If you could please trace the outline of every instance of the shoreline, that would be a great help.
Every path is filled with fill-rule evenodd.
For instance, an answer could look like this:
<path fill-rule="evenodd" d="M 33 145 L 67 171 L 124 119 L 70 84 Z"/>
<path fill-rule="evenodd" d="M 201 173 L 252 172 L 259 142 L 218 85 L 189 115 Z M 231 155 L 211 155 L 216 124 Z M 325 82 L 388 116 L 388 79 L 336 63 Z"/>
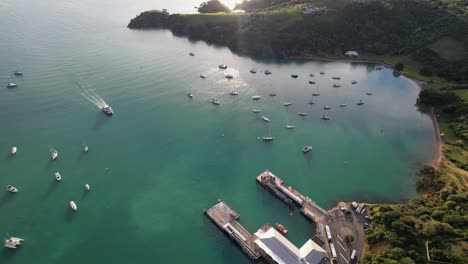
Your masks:
<path fill-rule="evenodd" d="M 434 132 L 435 146 L 433 152 L 433 157 L 430 163 L 432 166 L 437 167 L 439 166 L 443 158 L 443 147 L 444 143 L 440 135 L 440 129 L 433 107 L 427 114 L 428 114 L 433 124 Z M 381 61 L 365 60 L 354 60 L 335 58 L 337 59 L 327 58 L 314 57 L 302 56 L 295 56 L 287 58 L 290 59 L 316 60 L 322 61 L 337 62 L 343 62 L 350 63 L 354 62 L 359 63 L 367 63 L 380 64 L 389 69 L 394 70 L 393 66 Z M 423 85 L 426 82 L 412 77 L 407 76 L 403 73 L 401 73 L 401 76 L 411 81 L 421 90 L 423 89 Z"/>

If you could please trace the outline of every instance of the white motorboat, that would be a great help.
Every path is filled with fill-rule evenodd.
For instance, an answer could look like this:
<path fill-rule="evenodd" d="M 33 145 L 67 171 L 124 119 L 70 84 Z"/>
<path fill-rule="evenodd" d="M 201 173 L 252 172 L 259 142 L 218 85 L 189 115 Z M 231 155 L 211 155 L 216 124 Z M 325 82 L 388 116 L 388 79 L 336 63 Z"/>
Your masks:
<path fill-rule="evenodd" d="M 251 68 L 250 73 L 254 74 L 258 72 L 254 69 L 252 69 Z"/>
<path fill-rule="evenodd" d="M 251 99 L 254 100 L 260 100 L 261 98 L 261 96 L 255 95 L 256 96 L 252 96 Z"/>
<path fill-rule="evenodd" d="M 194 52 L 190 52 L 189 55 L 191 56 L 195 56 Z"/>
<path fill-rule="evenodd" d="M 327 105 L 326 105 L 322 108 L 325 110 L 329 110 L 332 108 L 330 107 Z"/>
<path fill-rule="evenodd" d="M 11 152 L 12 155 L 15 155 L 17 152 L 17 147 L 12 147 Z"/>
<path fill-rule="evenodd" d="M 267 69 L 267 71 L 266 69 L 264 73 L 267 75 L 273 74 L 272 73 L 271 71 Z"/>
<path fill-rule="evenodd" d="M 353 85 L 359 83 L 357 81 L 353 80 L 352 83 Z"/>
<path fill-rule="evenodd" d="M 206 79 L 206 75 L 202 74 L 201 73 L 200 78 L 205 79 Z"/>
<path fill-rule="evenodd" d="M 307 113 L 305 112 L 299 112 L 299 114 L 298 112 L 299 116 L 307 116 Z"/>
<path fill-rule="evenodd" d="M 210 100 L 211 103 L 215 105 L 220 105 L 220 101 L 218 99 L 214 98 Z"/>
<path fill-rule="evenodd" d="M 271 92 L 270 94 L 269 92 L 269 96 L 273 97 L 278 95 L 274 92 Z"/>
<path fill-rule="evenodd" d="M 221 64 L 217 66 L 221 69 L 227 69 L 228 66 L 225 64 Z"/>
<path fill-rule="evenodd" d="M 58 151 L 54 149 L 52 149 L 52 155 L 51 153 L 52 160 L 56 160 L 58 157 Z"/>
<path fill-rule="evenodd" d="M 88 145 L 84 144 L 83 146 L 83 150 L 84 152 L 88 152 L 89 148 Z"/>
<path fill-rule="evenodd" d="M 90 185 L 89 184 L 85 184 L 85 189 L 88 191 L 90 191 Z"/>
<path fill-rule="evenodd" d="M 14 73 L 14 75 L 19 76 L 23 76 L 23 72 L 19 70 L 16 70 Z"/>
<path fill-rule="evenodd" d="M 77 206 L 74 201 L 70 201 L 69 203 L 71 208 L 75 211 L 77 211 L 77 209 L 78 211 Z"/>
<path fill-rule="evenodd" d="M 361 99 L 357 104 L 358 105 L 364 105 L 364 103 Z"/>
<path fill-rule="evenodd" d="M 295 127 L 296 126 L 290 125 L 286 125 L 286 129 L 294 129 Z"/>
<path fill-rule="evenodd" d="M 260 117 L 265 121 L 268 122 L 270 122 L 270 119 L 265 116 Z"/>
<path fill-rule="evenodd" d="M 252 112 L 255 113 L 259 113 L 262 111 L 258 109 L 253 109 Z"/>
<path fill-rule="evenodd" d="M 274 139 L 274 137 L 270 136 L 266 136 L 262 137 L 262 140 L 265 141 L 273 141 Z"/>
<path fill-rule="evenodd" d="M 330 116 L 324 115 L 322 117 L 323 120 L 329 120 L 332 118 L 328 117 Z"/>
<path fill-rule="evenodd" d="M 303 153 L 307 153 L 311 151 L 312 150 L 312 146 L 305 146 L 303 149 Z"/>
<path fill-rule="evenodd" d="M 333 84 L 334 89 L 335 88 L 338 88 L 342 86 L 338 84 Z"/>
<path fill-rule="evenodd" d="M 190 92 L 188 92 L 187 95 L 191 100 L 193 98 L 193 94 Z"/>
<path fill-rule="evenodd" d="M 346 104 L 341 104 L 338 106 L 342 107 L 346 107 L 348 105 Z"/>
<path fill-rule="evenodd" d="M 60 182 L 62 178 L 60 173 L 58 172 L 56 172 L 55 175 L 56 180 Z"/>
<path fill-rule="evenodd" d="M 292 105 L 292 103 L 290 102 L 285 102 L 284 101 L 283 106 L 287 107 Z"/>
<path fill-rule="evenodd" d="M 8 88 L 12 88 L 17 87 L 17 84 L 10 82 L 6 84 L 7 89 Z"/>
<path fill-rule="evenodd" d="M 18 189 L 11 185 L 7 185 L 7 191 L 11 192 L 12 193 L 17 193 L 18 191 Z"/>
<path fill-rule="evenodd" d="M 4 247 L 8 248 L 15 249 L 19 246 L 21 246 L 24 239 L 19 238 L 15 237 L 10 237 L 3 242 L 5 242 Z"/>
<path fill-rule="evenodd" d="M 229 74 L 225 74 L 225 78 L 229 79 L 233 79 L 233 75 Z"/>
<path fill-rule="evenodd" d="M 109 105 L 105 105 L 101 107 L 103 108 L 101 109 L 103 113 L 104 113 L 108 116 L 112 116 L 113 114 L 113 110 Z"/>
<path fill-rule="evenodd" d="M 239 94 L 237 91 L 231 91 L 230 94 L 231 95 L 235 96 Z"/>

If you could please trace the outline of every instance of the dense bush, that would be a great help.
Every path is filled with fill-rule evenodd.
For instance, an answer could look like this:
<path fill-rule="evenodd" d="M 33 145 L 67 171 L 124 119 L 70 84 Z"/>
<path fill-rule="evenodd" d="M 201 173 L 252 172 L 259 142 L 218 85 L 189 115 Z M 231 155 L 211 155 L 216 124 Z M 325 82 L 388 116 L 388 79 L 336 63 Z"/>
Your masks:
<path fill-rule="evenodd" d="M 218 0 L 210 0 L 206 2 L 203 2 L 197 9 L 199 13 L 217 13 L 222 12 L 229 13 L 230 11 L 230 9 L 223 4 Z"/>

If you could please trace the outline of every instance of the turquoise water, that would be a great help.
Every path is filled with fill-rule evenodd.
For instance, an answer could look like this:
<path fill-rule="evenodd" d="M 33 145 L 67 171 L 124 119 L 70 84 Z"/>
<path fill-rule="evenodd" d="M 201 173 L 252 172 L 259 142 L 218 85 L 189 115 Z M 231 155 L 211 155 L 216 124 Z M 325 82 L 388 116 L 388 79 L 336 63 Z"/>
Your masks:
<path fill-rule="evenodd" d="M 289 238 L 299 247 L 312 232 L 311 225 L 297 211 L 291 216 L 284 205 L 257 184 L 254 177 L 268 168 L 324 207 L 329 207 L 339 200 L 368 199 L 401 200 L 414 195 L 414 173 L 419 165 L 432 159 L 434 143 L 431 118 L 416 111 L 417 86 L 405 78 L 395 78 L 390 70 L 375 71 L 373 65 L 317 62 L 275 62 L 234 55 L 228 49 L 173 36 L 168 30 L 127 30 L 127 21 L 142 10 L 165 7 L 151 1 L 91 1 L 49 0 L 43 1 L 5 0 L 0 3 L 0 34 L 2 41 L 0 52 L 0 79 L 3 83 L 14 81 L 20 86 L 14 89 L 0 88 L 0 186 L 11 184 L 20 189 L 16 196 L 6 192 L 0 194 L 0 234 L 14 235 L 27 239 L 22 249 L 14 251 L 0 249 L 0 263 L 132 263 L 136 261 L 163 263 L 249 263 L 248 258 L 201 213 L 221 197 L 241 214 L 241 222 L 252 232 L 264 224 L 282 222 L 290 231 Z M 114 108 L 115 117 L 105 117 L 97 106 L 82 96 L 85 91 L 96 94 Z M 224 62 L 235 79 L 227 80 L 216 66 Z M 324 105 L 332 106 L 330 122 L 321 120 Z M 49 144 L 59 150 L 59 159 L 54 162 L 50 160 Z M 267 124 L 250 110 L 255 107 L 272 120 Z M 270 69 L 273 75 L 249 74 L 252 66 L 259 70 Z M 333 88 L 331 76 L 341 76 L 342 88 Z M 275 142 L 265 143 L 256 138 L 269 134 L 275 137 Z M 306 104 L 318 87 L 321 96 L 311 105 Z M 68 203 L 72 199 L 78 204 L 79 213 L 71 213 Z M 303 145 L 312 145 L 314 150 L 306 156 L 301 152 Z M 308 84 L 310 72 L 316 73 L 316 86 Z M 207 101 L 216 96 L 222 103 L 218 108 Z M 12 73 L 17 67 L 24 71 L 24 77 L 14 77 Z M 12 146 L 18 146 L 18 155 L 10 158 L 9 151 Z M 62 183 L 56 183 L 53 175 L 58 170 L 62 175 Z M 89 154 L 82 153 L 83 141 L 90 146 Z M 249 98 L 260 94 L 263 98 L 255 103 Z M 295 130 L 285 130 L 285 124 L 296 125 Z M 241 94 L 231 97 L 228 92 L 235 89 Z M 288 109 L 282 106 L 284 101 L 294 102 Z M 92 185 L 89 194 L 84 191 L 85 183 Z M 299 117 L 297 112 L 308 112 L 308 117 Z M 189 90 L 195 95 L 191 101 L 186 95 Z M 279 94 L 274 98 L 266 96 L 273 91 Z M 348 103 L 348 108 L 338 108 L 340 103 Z M 289 78 L 290 74 L 300 74 L 298 79 Z M 198 77 L 202 73 L 207 75 L 206 81 Z M 362 106 L 355 105 L 361 99 L 366 103 Z M 196 57 L 187 56 L 190 51 L 195 51 Z M 351 79 L 360 82 L 351 86 Z"/>

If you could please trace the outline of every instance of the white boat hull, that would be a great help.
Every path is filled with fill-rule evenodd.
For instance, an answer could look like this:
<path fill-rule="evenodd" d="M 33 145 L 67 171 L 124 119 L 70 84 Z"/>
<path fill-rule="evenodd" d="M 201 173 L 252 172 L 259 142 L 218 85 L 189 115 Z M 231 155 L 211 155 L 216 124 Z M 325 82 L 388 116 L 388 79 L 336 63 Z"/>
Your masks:
<path fill-rule="evenodd" d="M 77 211 L 77 206 L 74 201 L 70 201 L 70 203 L 69 203 L 71 208 L 73 209 L 71 210 Z"/>

